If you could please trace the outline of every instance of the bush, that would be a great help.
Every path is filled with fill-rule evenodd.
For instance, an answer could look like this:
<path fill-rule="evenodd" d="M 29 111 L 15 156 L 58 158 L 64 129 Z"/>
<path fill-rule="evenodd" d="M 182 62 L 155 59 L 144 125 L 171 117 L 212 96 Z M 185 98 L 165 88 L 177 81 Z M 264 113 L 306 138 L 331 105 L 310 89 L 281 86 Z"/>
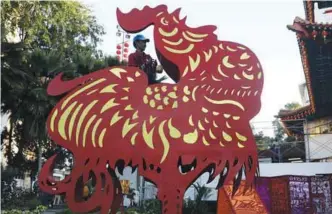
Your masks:
<path fill-rule="evenodd" d="M 2 211 L 2 214 L 23 214 L 21 213 L 28 214 L 42 214 L 46 209 L 47 211 L 47 207 L 43 206 L 38 206 L 37 208 L 31 211 L 26 211 L 17 209 L 7 210 Z"/>
<path fill-rule="evenodd" d="M 7 195 L 8 199 L 4 199 L 3 200 L 4 196 L 2 196 L 2 202 L 1 206 L 2 210 L 11 210 L 19 208 L 19 209 L 26 210 L 33 210 L 42 204 L 35 194 L 31 193 L 32 192 L 25 191 L 19 188 L 15 188 L 10 195 Z"/>
<path fill-rule="evenodd" d="M 70 210 L 68 209 L 66 209 L 59 214 L 72 214 L 74 213 Z"/>
<path fill-rule="evenodd" d="M 143 202 L 143 206 L 144 214 L 162 214 L 162 206 L 160 201 L 156 199 L 152 199 L 150 200 L 146 200 Z"/>

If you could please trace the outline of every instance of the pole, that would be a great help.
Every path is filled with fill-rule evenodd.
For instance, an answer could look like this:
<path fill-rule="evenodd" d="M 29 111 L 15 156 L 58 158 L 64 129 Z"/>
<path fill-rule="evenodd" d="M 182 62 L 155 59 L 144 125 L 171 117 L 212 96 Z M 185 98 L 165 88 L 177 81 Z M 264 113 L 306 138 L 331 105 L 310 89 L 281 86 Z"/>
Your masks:
<path fill-rule="evenodd" d="M 310 151 L 310 141 L 309 143 L 310 139 L 308 125 L 307 118 L 305 121 L 305 130 L 306 128 L 305 135 L 305 141 L 307 141 L 306 144 L 307 145 L 306 152 L 307 157 L 306 158 L 306 162 L 311 162 Z"/>
<path fill-rule="evenodd" d="M 121 60 L 123 63 L 123 58 L 124 44 L 124 36 L 125 36 L 123 31 L 121 31 L 122 37 L 122 41 L 121 48 L 122 46 L 121 55 Z"/>
<path fill-rule="evenodd" d="M 129 34 L 128 35 L 126 31 L 122 30 L 120 26 L 118 24 L 117 27 L 117 31 L 116 35 L 117 37 L 121 37 L 122 35 L 122 42 L 119 44 L 117 45 L 121 45 L 121 55 L 118 56 L 122 59 L 119 61 L 124 61 L 124 57 L 125 59 L 124 54 L 125 54 L 124 51 L 125 48 L 124 45 L 126 41 L 124 40 L 128 39 L 128 40 L 130 39 L 130 35 Z"/>

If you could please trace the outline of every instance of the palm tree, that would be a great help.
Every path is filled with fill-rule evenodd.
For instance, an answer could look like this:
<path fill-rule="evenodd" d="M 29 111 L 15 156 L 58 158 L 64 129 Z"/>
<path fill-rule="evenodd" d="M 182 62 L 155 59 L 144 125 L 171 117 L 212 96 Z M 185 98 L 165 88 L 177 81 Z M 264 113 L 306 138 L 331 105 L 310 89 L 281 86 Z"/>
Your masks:
<path fill-rule="evenodd" d="M 23 125 L 23 133 L 25 141 L 33 148 L 38 155 L 38 172 L 41 167 L 42 154 L 49 150 L 54 151 L 55 145 L 48 138 L 46 127 L 46 121 L 50 112 L 57 102 L 62 97 L 50 97 L 47 93 L 47 85 L 58 73 L 63 72 L 65 78 L 69 79 L 103 68 L 110 66 L 119 65 L 119 62 L 112 57 L 101 57 L 97 58 L 89 51 L 78 53 L 73 57 L 69 58 L 63 54 L 55 50 L 48 50 L 37 49 L 23 53 L 21 58 L 14 60 L 6 58 L 7 61 L 3 65 L 4 69 L 2 73 L 3 81 L 2 88 L 4 92 L 2 99 L 2 113 L 10 114 L 9 120 L 12 128 L 9 131 L 9 136 L 13 133 L 16 123 L 19 122 Z M 13 138 L 9 137 L 10 141 Z"/>
<path fill-rule="evenodd" d="M 208 207 L 208 205 L 202 200 L 209 198 L 212 194 L 212 189 L 198 183 L 194 183 L 193 186 L 196 192 L 196 193 L 195 197 L 193 201 L 188 200 L 190 201 L 185 202 L 185 209 L 184 213 L 189 213 L 188 211 L 190 210 L 190 214 L 203 214 L 207 213 Z"/>

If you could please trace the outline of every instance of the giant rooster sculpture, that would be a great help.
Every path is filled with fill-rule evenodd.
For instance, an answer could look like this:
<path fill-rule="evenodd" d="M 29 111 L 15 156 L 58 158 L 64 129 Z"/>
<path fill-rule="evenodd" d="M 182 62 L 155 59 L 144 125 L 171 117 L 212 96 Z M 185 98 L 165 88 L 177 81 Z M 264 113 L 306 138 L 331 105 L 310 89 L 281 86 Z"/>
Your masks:
<path fill-rule="evenodd" d="M 65 193 L 68 205 L 74 212 L 86 212 L 97 209 L 102 213 L 115 212 L 122 201 L 120 184 L 114 173 L 117 166 L 121 172 L 126 165 L 138 169 L 139 173 L 158 187 L 158 197 L 162 203 L 164 214 L 182 213 L 182 201 L 185 190 L 201 175 L 206 172 L 210 173 L 210 182 L 220 174 L 218 189 L 224 184 L 233 181 L 235 191 L 237 190 L 244 172 L 248 188 L 253 183 L 258 167 L 257 155 L 255 142 L 249 122 L 260 110 L 260 100 L 263 84 L 263 75 L 261 66 L 255 54 L 246 46 L 231 41 L 219 41 L 214 33 L 216 26 L 206 26 L 191 28 L 187 26 L 184 19 L 179 19 L 179 9 L 170 14 L 164 4 L 155 8 L 145 7 L 141 10 L 135 9 L 126 14 L 117 9 L 117 18 L 122 28 L 131 33 L 136 33 L 154 24 L 154 39 L 157 53 L 165 70 L 177 83 L 148 85 L 147 78 L 143 71 L 133 67 L 113 67 L 97 71 L 70 81 L 63 81 L 61 73 L 48 85 L 48 92 L 52 97 L 67 93 L 50 113 L 47 123 L 49 134 L 52 140 L 73 153 L 75 159 L 73 171 L 65 180 L 59 181 L 52 179 L 51 174 L 56 155 L 50 158 L 44 165 L 40 175 L 40 186 L 44 191 L 54 194 Z M 86 200 L 82 200 L 80 196 L 85 182 L 91 178 L 95 179 L 95 192 Z"/>

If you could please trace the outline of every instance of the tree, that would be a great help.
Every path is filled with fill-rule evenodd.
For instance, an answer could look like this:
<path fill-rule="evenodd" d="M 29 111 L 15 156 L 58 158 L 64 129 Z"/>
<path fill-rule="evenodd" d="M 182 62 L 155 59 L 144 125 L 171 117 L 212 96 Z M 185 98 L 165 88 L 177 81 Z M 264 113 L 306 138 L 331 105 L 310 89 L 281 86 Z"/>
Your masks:
<path fill-rule="evenodd" d="M 9 114 L 10 129 L 6 131 L 8 151 L 7 157 L 13 165 L 13 159 L 22 160 L 23 153 L 28 149 L 38 153 L 39 167 L 43 153 L 48 154 L 56 149 L 55 145 L 48 138 L 46 127 L 46 120 L 50 111 L 61 97 L 49 97 L 45 91 L 50 80 L 60 72 L 65 72 L 65 78 L 69 79 L 112 65 L 120 64 L 114 57 L 104 56 L 96 48 L 104 32 L 102 27 L 96 23 L 96 19 L 84 5 L 75 1 L 61 1 L 57 2 L 47 1 L 1 1 L 2 47 L 1 51 L 2 89 L 2 113 Z M 12 152 L 13 141 L 21 141 L 17 144 L 19 151 L 14 158 Z M 14 133 L 21 135 L 14 137 Z"/>
<path fill-rule="evenodd" d="M 286 141 L 289 142 L 295 139 L 292 137 L 286 136 L 286 134 L 283 127 L 278 119 L 277 119 L 272 122 L 273 124 L 275 137 L 275 141 L 280 142 Z M 301 108 L 301 105 L 298 103 L 296 102 L 286 103 L 283 110 L 293 111 L 299 109 L 297 108 Z"/>
<path fill-rule="evenodd" d="M 295 110 L 302 107 L 299 103 L 295 102 L 290 102 L 292 103 L 288 103 L 284 106 L 285 110 Z"/>
<path fill-rule="evenodd" d="M 212 189 L 198 183 L 194 183 L 193 186 L 196 192 L 196 193 L 195 197 L 193 201 L 189 200 L 184 203 L 184 213 L 197 214 L 201 214 L 208 213 L 208 205 L 203 200 L 208 198 L 210 197 L 212 193 Z"/>
<path fill-rule="evenodd" d="M 95 48 L 101 40 L 101 35 L 105 34 L 103 28 L 99 25 L 89 9 L 81 3 L 77 1 L 60 1 L 56 2 L 52 1 L 1 1 L 1 11 L 2 41 L 10 39 L 10 37 L 16 37 L 19 42 L 23 42 L 27 48 L 57 49 L 60 52 L 64 52 L 68 54 L 78 51 L 77 49 L 69 50 L 74 47 L 83 48 L 89 46 Z"/>
<path fill-rule="evenodd" d="M 267 149 L 271 147 L 274 141 L 274 139 L 268 136 L 265 136 L 263 132 L 261 130 L 258 134 L 254 134 L 255 139 L 258 151 L 262 151 Z"/>

